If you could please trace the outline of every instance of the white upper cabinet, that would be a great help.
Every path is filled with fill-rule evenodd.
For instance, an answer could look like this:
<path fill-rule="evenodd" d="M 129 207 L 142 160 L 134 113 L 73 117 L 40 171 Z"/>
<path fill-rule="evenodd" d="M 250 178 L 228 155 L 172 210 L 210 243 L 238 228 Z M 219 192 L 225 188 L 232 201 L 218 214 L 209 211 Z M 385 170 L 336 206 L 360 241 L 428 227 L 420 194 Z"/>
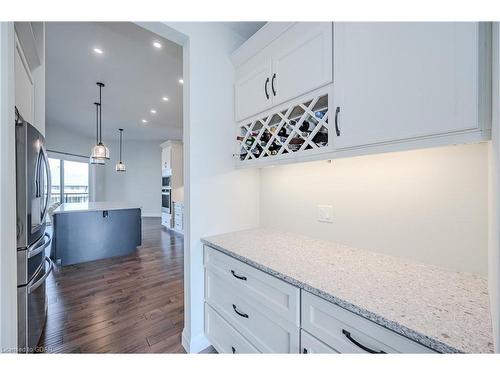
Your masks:
<path fill-rule="evenodd" d="M 398 142 L 440 135 L 479 132 L 487 127 L 487 87 L 485 80 L 488 65 L 485 58 L 487 49 L 486 25 L 468 22 L 450 23 L 334 23 L 334 106 L 339 108 L 337 126 L 341 134 L 334 139 L 335 150 L 391 142 Z"/>
<path fill-rule="evenodd" d="M 15 51 L 15 63 L 14 61 L 15 69 L 15 105 L 23 119 L 31 124 L 34 124 L 34 81 L 23 51 L 16 36 Z"/>
<path fill-rule="evenodd" d="M 259 53 L 237 69 L 235 87 L 235 113 L 237 119 L 243 119 L 255 114 L 268 108 L 272 105 L 272 97 L 270 84 L 271 70 L 271 59 L 263 53 Z"/>
<path fill-rule="evenodd" d="M 271 88 L 274 104 L 280 104 L 327 84 L 332 81 L 332 23 L 297 23 L 275 41 L 272 46 L 272 65 Z"/>
<path fill-rule="evenodd" d="M 235 84 L 235 117 L 238 122 L 325 85 L 332 81 L 332 23 L 296 23 L 284 30 L 266 45 L 262 41 L 262 48 L 256 50 L 250 58 L 237 66 Z M 264 27 L 254 37 L 266 40 L 266 33 L 273 33 Z M 255 43 L 250 43 L 250 48 L 255 48 Z M 243 49 L 248 48 L 244 44 Z"/>

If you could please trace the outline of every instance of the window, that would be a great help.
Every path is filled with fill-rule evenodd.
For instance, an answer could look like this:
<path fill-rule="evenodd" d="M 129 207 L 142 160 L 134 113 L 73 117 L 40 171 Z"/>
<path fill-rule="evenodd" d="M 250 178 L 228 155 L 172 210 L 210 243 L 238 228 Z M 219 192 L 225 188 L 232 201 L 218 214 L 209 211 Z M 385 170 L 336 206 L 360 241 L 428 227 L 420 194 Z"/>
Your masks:
<path fill-rule="evenodd" d="M 51 174 L 52 188 L 51 199 L 50 204 L 58 203 L 81 203 L 89 201 L 89 166 L 88 162 L 84 162 L 54 158 L 49 158 L 49 162 Z"/>

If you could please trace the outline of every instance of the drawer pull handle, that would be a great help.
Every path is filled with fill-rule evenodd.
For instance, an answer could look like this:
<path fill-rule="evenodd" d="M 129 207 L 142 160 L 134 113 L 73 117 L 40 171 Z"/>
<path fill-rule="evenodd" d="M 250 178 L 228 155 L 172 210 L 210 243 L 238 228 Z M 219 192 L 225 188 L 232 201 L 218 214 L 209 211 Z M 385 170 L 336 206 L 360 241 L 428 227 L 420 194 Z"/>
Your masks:
<path fill-rule="evenodd" d="M 235 304 L 232 304 L 232 306 L 235 312 L 240 316 L 245 318 L 249 318 L 248 314 L 239 312 Z"/>
<path fill-rule="evenodd" d="M 236 349 L 232 346 L 231 345 L 232 353 L 233 354 L 237 353 L 236 352 Z"/>
<path fill-rule="evenodd" d="M 386 354 L 386 352 L 382 351 L 377 351 L 369 348 L 358 342 L 354 339 L 351 337 L 351 333 L 348 331 L 344 329 L 342 329 L 343 336 L 344 335 L 345 335 L 347 339 L 353 343 L 355 345 L 365 351 L 372 354 Z"/>
<path fill-rule="evenodd" d="M 231 270 L 232 275 L 236 278 L 242 280 L 247 280 L 247 277 L 237 275 L 234 270 Z"/>

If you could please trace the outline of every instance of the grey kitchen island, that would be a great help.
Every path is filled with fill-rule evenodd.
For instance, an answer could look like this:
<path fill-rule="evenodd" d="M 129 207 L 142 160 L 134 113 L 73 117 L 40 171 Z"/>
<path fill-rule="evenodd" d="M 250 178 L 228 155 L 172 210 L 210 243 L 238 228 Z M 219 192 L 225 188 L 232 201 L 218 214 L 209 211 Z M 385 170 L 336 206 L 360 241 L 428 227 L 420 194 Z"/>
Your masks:
<path fill-rule="evenodd" d="M 136 205 L 120 202 L 88 202 L 84 203 L 64 203 L 53 212 L 53 241 L 52 258 L 60 262 L 63 266 L 129 254 L 135 251 L 137 246 L 141 246 L 141 208 Z"/>

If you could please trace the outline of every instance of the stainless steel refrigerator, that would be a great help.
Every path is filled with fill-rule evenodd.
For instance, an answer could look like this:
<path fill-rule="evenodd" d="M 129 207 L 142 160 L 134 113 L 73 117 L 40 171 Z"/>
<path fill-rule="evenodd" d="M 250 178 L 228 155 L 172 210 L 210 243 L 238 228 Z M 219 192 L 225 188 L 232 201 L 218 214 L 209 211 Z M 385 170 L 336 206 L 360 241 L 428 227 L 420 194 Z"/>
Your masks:
<path fill-rule="evenodd" d="M 51 239 L 50 235 L 45 232 L 47 211 L 49 206 L 51 185 L 49 164 L 45 146 L 45 138 L 33 126 L 22 119 L 16 109 L 16 162 L 17 256 L 18 310 L 18 346 L 20 352 L 31 352 L 35 351 L 45 323 L 47 311 L 46 280 L 53 268 L 53 263 L 45 254 L 45 249 L 50 245 Z"/>

